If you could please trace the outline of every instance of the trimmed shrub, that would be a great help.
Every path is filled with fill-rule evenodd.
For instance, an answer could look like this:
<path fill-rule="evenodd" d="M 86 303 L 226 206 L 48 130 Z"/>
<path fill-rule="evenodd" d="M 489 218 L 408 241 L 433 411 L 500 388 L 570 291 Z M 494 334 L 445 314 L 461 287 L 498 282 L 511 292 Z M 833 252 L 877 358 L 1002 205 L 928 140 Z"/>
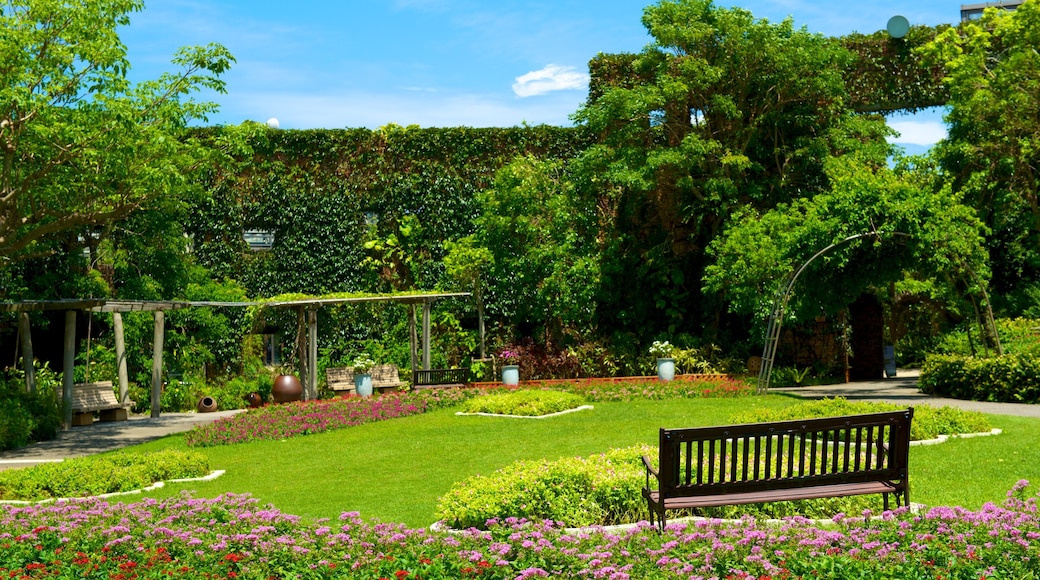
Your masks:
<path fill-rule="evenodd" d="M 44 367 L 36 370 L 37 388 L 35 394 L 25 391 L 24 374 L 19 371 L 10 373 L 6 381 L 0 381 L 0 450 L 16 449 L 34 442 L 53 439 L 61 427 L 62 421 L 61 407 L 56 398 L 54 388 L 57 383 L 56 373 Z"/>
<path fill-rule="evenodd" d="M 922 368 L 919 380 L 919 387 L 923 393 L 960 399 L 995 402 L 1040 403 L 1040 360 L 1029 354 L 1006 354 L 998 357 L 983 358 L 955 355 L 937 355 L 929 356 Z"/>
<path fill-rule="evenodd" d="M 882 412 L 899 410 L 906 407 L 897 404 L 880 402 L 852 401 L 840 397 L 811 401 L 780 409 L 759 409 L 737 414 L 730 418 L 733 423 L 768 422 Z M 922 440 L 935 439 L 939 434 L 948 435 L 987 432 L 993 429 L 982 413 L 949 407 L 936 407 L 929 405 L 914 406 L 914 417 L 911 427 L 911 440 Z"/>
<path fill-rule="evenodd" d="M 439 501 L 435 517 L 455 528 L 485 528 L 489 520 L 514 517 L 551 520 L 570 526 L 606 525 L 638 521 L 645 510 L 645 503 L 641 495 L 645 472 L 640 459 L 641 454 L 656 455 L 656 450 L 648 446 L 612 450 L 586 458 L 567 458 L 556 460 L 519 461 L 486 476 L 475 476 L 455 484 Z"/>
<path fill-rule="evenodd" d="M 463 411 L 469 413 L 488 413 L 508 415 L 533 416 L 540 416 L 564 411 L 581 406 L 585 402 L 583 398 L 574 394 L 558 391 L 547 391 L 521 390 L 502 393 L 495 393 L 471 399 L 463 405 Z"/>
<path fill-rule="evenodd" d="M 144 454 L 122 452 L 111 454 L 70 459 L 59 463 L 48 463 L 22 469 L 0 471 L 0 500 L 36 500 L 100 495 L 108 493 L 129 491 L 146 487 L 158 481 L 173 479 L 204 476 L 209 472 L 208 459 L 202 453 L 170 450 Z"/>

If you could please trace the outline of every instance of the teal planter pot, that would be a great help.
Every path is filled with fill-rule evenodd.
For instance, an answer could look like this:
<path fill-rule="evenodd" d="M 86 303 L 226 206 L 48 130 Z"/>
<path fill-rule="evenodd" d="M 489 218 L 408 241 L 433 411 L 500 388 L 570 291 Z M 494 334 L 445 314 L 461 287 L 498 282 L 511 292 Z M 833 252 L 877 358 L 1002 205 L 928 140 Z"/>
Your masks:
<path fill-rule="evenodd" d="M 518 365 L 504 365 L 502 372 L 502 380 L 505 385 L 518 385 L 519 379 L 519 369 Z"/>
<path fill-rule="evenodd" d="M 657 373 L 659 380 L 666 381 L 671 381 L 674 379 L 675 371 L 675 366 L 674 359 L 670 358 L 657 358 Z"/>
<path fill-rule="evenodd" d="M 373 393 L 373 386 L 371 374 L 355 374 L 354 377 L 355 390 L 356 394 L 362 397 L 370 397 Z"/>

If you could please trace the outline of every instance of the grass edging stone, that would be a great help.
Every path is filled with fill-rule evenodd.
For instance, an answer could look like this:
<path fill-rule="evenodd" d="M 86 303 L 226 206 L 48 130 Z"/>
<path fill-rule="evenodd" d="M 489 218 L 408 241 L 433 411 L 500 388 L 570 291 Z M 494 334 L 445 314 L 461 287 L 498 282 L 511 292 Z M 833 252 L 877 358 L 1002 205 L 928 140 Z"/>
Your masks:
<path fill-rule="evenodd" d="M 49 498 L 38 500 L 0 500 L 0 505 L 41 505 L 49 503 L 75 501 L 89 499 L 105 499 L 119 496 L 139 494 L 152 491 L 163 488 L 166 483 L 204 482 L 214 480 L 225 474 L 226 470 L 214 470 L 205 476 L 193 478 L 178 478 L 165 481 L 157 481 L 148 486 L 139 489 L 101 494 L 96 496 L 88 496 L 57 498 Z"/>

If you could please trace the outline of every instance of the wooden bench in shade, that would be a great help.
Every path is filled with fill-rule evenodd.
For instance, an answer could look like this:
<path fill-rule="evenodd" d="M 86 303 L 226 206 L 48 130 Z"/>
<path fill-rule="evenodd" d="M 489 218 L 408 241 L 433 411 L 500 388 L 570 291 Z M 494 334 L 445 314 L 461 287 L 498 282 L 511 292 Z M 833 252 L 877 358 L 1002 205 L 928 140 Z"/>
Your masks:
<path fill-rule="evenodd" d="M 647 477 L 643 494 L 648 503 L 652 525 L 656 516 L 661 530 L 666 526 L 666 510 L 703 508 L 732 505 L 883 493 L 885 509 L 889 508 L 889 495 L 895 495 L 898 505 L 909 505 L 908 463 L 911 421 L 913 408 L 900 411 L 836 417 L 701 428 L 660 429 L 658 470 L 643 456 Z"/>
<path fill-rule="evenodd" d="M 76 383 L 73 388 L 72 409 L 73 414 L 72 425 L 77 426 L 89 425 L 93 423 L 93 415 L 97 411 L 100 421 L 120 421 L 128 419 L 128 410 L 133 407 L 133 403 L 121 404 L 116 397 L 111 380 L 91 383 Z"/>
<path fill-rule="evenodd" d="M 469 369 L 465 368 L 450 368 L 448 369 L 434 369 L 416 370 L 413 374 L 413 385 L 415 389 L 440 387 L 444 388 L 457 387 L 463 387 L 469 383 Z"/>
<path fill-rule="evenodd" d="M 392 364 L 374 365 L 369 372 L 372 376 L 373 390 L 382 393 L 395 391 L 406 384 L 400 379 L 398 367 Z M 326 378 L 328 387 L 340 396 L 346 396 L 355 392 L 354 373 L 351 367 L 326 368 Z"/>

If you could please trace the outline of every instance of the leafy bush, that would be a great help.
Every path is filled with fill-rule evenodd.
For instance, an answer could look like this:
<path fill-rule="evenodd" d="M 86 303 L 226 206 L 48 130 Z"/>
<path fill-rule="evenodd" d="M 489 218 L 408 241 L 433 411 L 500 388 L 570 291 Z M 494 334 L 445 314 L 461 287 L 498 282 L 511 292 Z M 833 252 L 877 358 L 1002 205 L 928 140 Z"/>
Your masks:
<path fill-rule="evenodd" d="M 142 488 L 157 482 L 171 479 L 203 476 L 209 472 L 208 460 L 202 453 L 167 450 L 147 454 L 119 453 L 70 459 L 59 463 L 46 463 L 22 469 L 0 471 L 0 500 L 35 500 L 76 497 L 134 490 Z"/>
<path fill-rule="evenodd" d="M 45 366 L 35 369 L 36 383 L 36 392 L 30 393 L 25 390 L 24 373 L 20 370 L 8 370 L 6 380 L 0 382 L 0 450 L 17 449 L 33 442 L 53 439 L 61 428 L 62 422 L 62 410 L 56 396 L 56 389 L 60 383 L 58 375 Z"/>
<path fill-rule="evenodd" d="M 1012 354 L 1040 356 L 1040 320 L 1028 318 L 1020 318 L 1010 319 L 1004 318 L 996 320 L 996 328 L 1001 341 L 1001 346 L 1006 354 Z M 938 354 L 972 356 L 980 356 L 984 354 L 979 344 L 979 331 L 976 325 L 972 324 L 954 331 L 944 334 L 938 342 L 934 352 Z"/>
<path fill-rule="evenodd" d="M 996 402 L 1040 403 L 1040 359 L 1030 354 L 1007 354 L 998 357 L 981 358 L 952 355 L 933 355 L 928 357 L 921 371 L 918 387 L 925 393 L 961 399 Z"/>
<path fill-rule="evenodd" d="M 897 404 L 880 402 L 850 401 L 840 397 L 810 401 L 781 409 L 759 409 L 737 414 L 730 419 L 733 423 L 767 422 L 882 412 L 899 410 L 906 407 Z M 934 439 L 941 434 L 947 435 L 986 432 L 992 429 L 988 421 L 982 413 L 949 407 L 936 407 L 929 405 L 914 406 L 914 417 L 911 426 L 911 440 L 923 440 Z"/>
<path fill-rule="evenodd" d="M 455 528 L 485 528 L 488 520 L 514 517 L 552 520 L 568 526 L 585 526 L 638 521 L 640 512 L 645 510 L 645 503 L 641 495 L 644 473 L 640 455 L 656 455 L 656 451 L 648 445 L 615 450 L 585 458 L 567 458 L 554 461 L 544 460 L 516 462 L 487 476 L 475 476 L 455 484 L 439 501 L 435 516 Z"/>
<path fill-rule="evenodd" d="M 522 390 L 510 392 L 489 394 L 468 400 L 463 406 L 463 411 L 470 413 L 488 413 L 508 415 L 535 416 L 547 415 L 575 408 L 585 403 L 583 398 L 575 394 L 558 391 L 545 391 Z"/>

